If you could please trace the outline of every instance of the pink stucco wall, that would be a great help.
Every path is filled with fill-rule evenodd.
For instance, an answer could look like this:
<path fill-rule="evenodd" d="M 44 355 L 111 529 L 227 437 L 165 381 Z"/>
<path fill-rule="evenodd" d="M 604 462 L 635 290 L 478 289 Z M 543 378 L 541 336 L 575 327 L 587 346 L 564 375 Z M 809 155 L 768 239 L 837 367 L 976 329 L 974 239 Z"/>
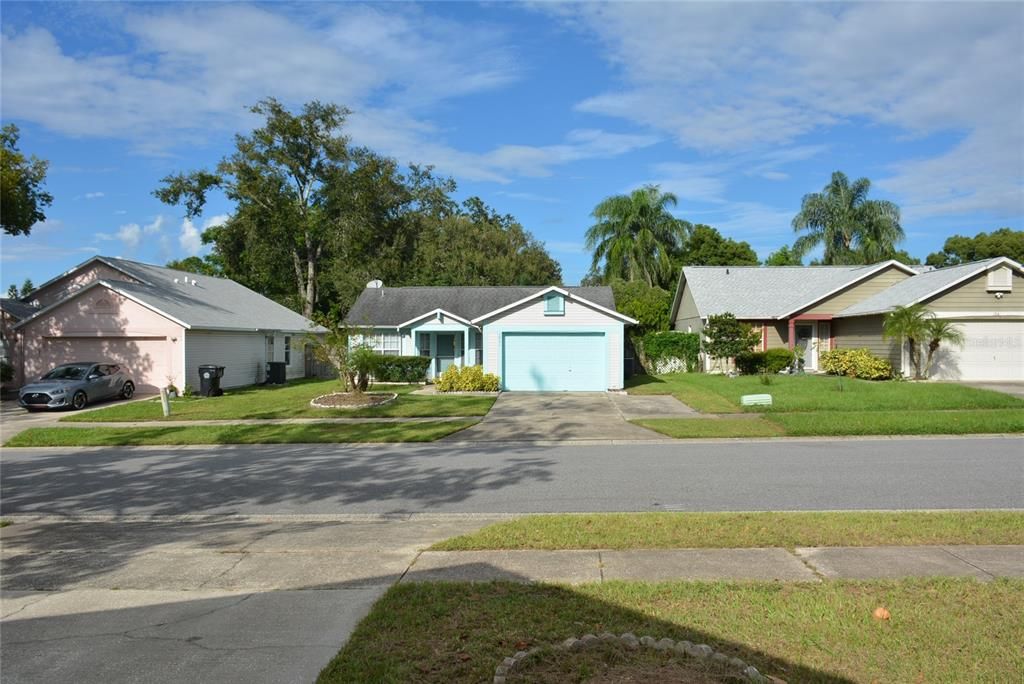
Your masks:
<path fill-rule="evenodd" d="M 35 294 L 33 299 L 43 308 L 69 296 L 95 281 L 100 279 L 109 280 L 117 280 L 135 282 L 133 278 L 100 262 L 95 262 L 61 278 L 41 289 Z"/>
<path fill-rule="evenodd" d="M 183 327 L 101 285 L 66 301 L 19 330 L 22 334 L 25 378 L 36 378 L 54 365 L 74 361 L 110 361 L 124 366 L 130 370 L 140 388 L 152 390 L 172 382 L 180 388 L 184 380 Z"/>

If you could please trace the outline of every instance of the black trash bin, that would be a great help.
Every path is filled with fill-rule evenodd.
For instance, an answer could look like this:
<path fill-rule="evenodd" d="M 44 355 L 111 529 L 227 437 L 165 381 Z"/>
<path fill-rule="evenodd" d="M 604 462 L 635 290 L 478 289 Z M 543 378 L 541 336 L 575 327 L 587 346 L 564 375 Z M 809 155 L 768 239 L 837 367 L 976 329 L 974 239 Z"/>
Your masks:
<path fill-rule="evenodd" d="M 286 372 L 287 364 L 284 362 L 267 362 L 266 383 L 269 384 L 285 384 L 286 380 Z"/>
<path fill-rule="evenodd" d="M 220 379 L 222 378 L 225 368 L 224 366 L 210 365 L 199 365 L 199 374 L 201 382 L 200 391 L 200 396 L 210 397 L 221 396 L 223 392 L 220 387 Z"/>

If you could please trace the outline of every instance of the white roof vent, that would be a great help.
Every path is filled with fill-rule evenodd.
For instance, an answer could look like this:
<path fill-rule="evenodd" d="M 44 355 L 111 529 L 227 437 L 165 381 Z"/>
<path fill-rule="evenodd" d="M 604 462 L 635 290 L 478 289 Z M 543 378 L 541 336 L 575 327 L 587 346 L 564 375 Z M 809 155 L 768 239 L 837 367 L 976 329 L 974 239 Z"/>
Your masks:
<path fill-rule="evenodd" d="M 383 288 L 384 282 L 378 279 L 376 279 L 371 281 L 366 284 L 366 289 L 379 289 Z"/>
<path fill-rule="evenodd" d="M 175 284 L 179 284 L 179 278 L 174 278 L 174 282 Z"/>
<path fill-rule="evenodd" d="M 198 285 L 197 284 L 197 281 L 194 279 L 191 280 L 191 285 L 194 286 Z"/>

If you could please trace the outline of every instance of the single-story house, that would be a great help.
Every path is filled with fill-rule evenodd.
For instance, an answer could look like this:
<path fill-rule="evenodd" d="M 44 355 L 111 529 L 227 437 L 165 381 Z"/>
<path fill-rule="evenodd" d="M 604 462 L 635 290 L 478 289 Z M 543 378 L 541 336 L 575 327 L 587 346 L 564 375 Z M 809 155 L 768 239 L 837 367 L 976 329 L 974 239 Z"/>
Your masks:
<path fill-rule="evenodd" d="M 485 372 L 500 376 L 502 389 L 517 391 L 604 391 L 623 388 L 624 327 L 637 321 L 616 311 L 611 287 L 384 287 L 376 280 L 363 291 L 346 317 L 346 324 L 365 330 L 365 341 L 382 354 L 430 356 L 429 377 L 436 377 L 452 364 L 460 366 L 482 365 Z"/>
<path fill-rule="evenodd" d="M 194 274 L 125 259 L 96 256 L 45 283 L 19 301 L 33 309 L 12 328 L 17 336 L 13 354 L 23 378 L 32 379 L 59 364 L 77 361 L 110 361 L 127 368 L 140 390 L 152 391 L 167 385 L 200 387 L 198 365 L 213 364 L 225 367 L 221 387 L 244 386 L 264 381 L 267 361 L 285 362 L 287 379 L 306 376 L 306 335 L 326 331 L 301 315 L 229 279 Z"/>
<path fill-rule="evenodd" d="M 995 258 L 938 269 L 890 261 L 864 266 L 756 267 L 683 267 L 671 311 L 672 328 L 681 331 L 701 332 L 709 316 L 729 312 L 761 331 L 761 349 L 798 346 L 804 349 L 807 370 L 819 369 L 819 352 L 839 348 L 864 348 L 890 361 L 897 372 L 910 375 L 911 369 L 902 341 L 882 338 L 883 317 L 897 306 L 923 304 L 934 316 L 954 321 L 965 335 L 964 347 L 942 346 L 931 377 L 951 380 L 1024 381 L 1024 267 L 1009 258 Z"/>

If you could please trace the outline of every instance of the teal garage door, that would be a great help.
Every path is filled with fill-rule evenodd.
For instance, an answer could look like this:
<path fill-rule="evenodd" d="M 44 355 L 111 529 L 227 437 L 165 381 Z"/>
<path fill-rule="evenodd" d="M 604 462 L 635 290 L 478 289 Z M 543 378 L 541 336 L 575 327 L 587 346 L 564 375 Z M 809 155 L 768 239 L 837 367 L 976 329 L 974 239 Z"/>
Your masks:
<path fill-rule="evenodd" d="M 604 333 L 503 333 L 503 389 L 514 391 L 606 391 L 608 387 L 606 344 Z"/>

